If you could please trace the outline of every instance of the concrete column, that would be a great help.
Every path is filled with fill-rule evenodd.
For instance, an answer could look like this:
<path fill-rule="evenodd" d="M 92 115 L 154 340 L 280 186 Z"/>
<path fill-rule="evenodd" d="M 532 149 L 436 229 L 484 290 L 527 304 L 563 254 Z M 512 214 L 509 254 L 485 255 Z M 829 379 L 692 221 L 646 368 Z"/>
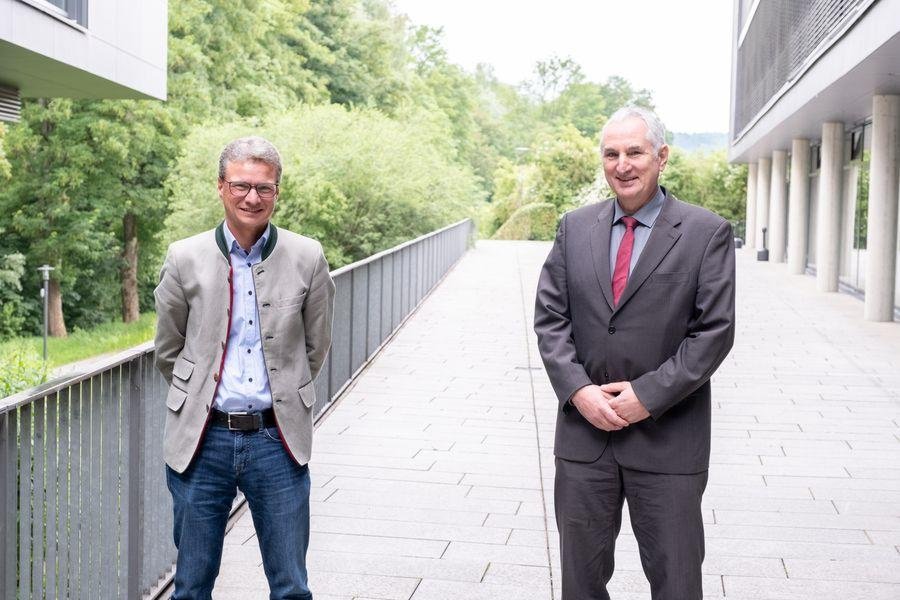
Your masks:
<path fill-rule="evenodd" d="M 844 125 L 839 122 L 825 122 L 822 129 L 821 160 L 817 214 L 816 267 L 817 290 L 825 292 L 834 292 L 838 290 L 839 277 L 841 202 L 842 188 L 843 151 Z"/>
<path fill-rule="evenodd" d="M 873 99 L 872 134 L 868 207 L 868 219 L 864 317 L 868 321 L 893 321 L 896 264 L 897 256 L 898 198 L 900 187 L 900 149 L 900 95 L 876 95 Z"/>
<path fill-rule="evenodd" d="M 770 261 L 777 263 L 784 262 L 787 232 L 787 197 L 786 182 L 787 152 L 783 150 L 777 150 L 773 152 L 771 177 L 768 243 L 770 251 Z"/>
<path fill-rule="evenodd" d="M 771 184 L 771 158 L 760 158 L 758 162 L 756 193 L 756 216 L 754 225 L 755 235 L 755 246 L 758 250 L 763 248 L 764 241 L 762 231 L 763 228 L 768 228 L 769 212 L 769 196 Z"/>
<path fill-rule="evenodd" d="M 788 271 L 793 274 L 803 274 L 807 263 L 809 198 L 810 141 L 805 139 L 794 139 L 792 143 L 789 199 L 788 236 Z"/>
<path fill-rule="evenodd" d="M 757 168 L 757 163 L 748 163 L 748 170 L 746 205 L 745 228 L 745 247 L 749 250 L 755 250 L 755 230 L 756 208 L 756 200 Z"/>

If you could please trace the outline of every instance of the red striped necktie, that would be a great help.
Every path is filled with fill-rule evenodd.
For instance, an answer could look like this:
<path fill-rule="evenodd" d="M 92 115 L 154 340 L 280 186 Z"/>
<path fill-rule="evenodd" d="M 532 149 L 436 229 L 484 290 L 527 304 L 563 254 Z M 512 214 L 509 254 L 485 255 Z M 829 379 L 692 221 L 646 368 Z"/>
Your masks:
<path fill-rule="evenodd" d="M 627 283 L 634 241 L 634 230 L 638 222 L 633 216 L 624 216 L 620 219 L 627 229 L 619 246 L 617 254 L 612 282 L 614 305 L 618 305 L 619 300 L 625 288 Z"/>

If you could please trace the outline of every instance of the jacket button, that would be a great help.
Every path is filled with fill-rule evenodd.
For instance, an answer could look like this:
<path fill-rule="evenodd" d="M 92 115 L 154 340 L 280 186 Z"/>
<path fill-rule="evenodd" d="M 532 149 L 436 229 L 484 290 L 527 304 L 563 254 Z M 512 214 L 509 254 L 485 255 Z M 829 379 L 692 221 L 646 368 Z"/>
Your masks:
<path fill-rule="evenodd" d="M 608 381 L 609 380 L 609 376 L 608 372 L 604 372 L 603 377 L 604 375 L 604 379 Z"/>
<path fill-rule="evenodd" d="M 210 410 L 210 405 L 206 405 L 206 411 L 209 412 Z"/>
<path fill-rule="evenodd" d="M 609 334 L 611 335 L 615 333 L 616 332 L 616 328 L 613 326 L 609 326 L 608 331 Z"/>
<path fill-rule="evenodd" d="M 219 380 L 219 375 L 218 373 L 214 373 L 213 376 L 213 380 L 216 382 L 220 381 Z"/>
<path fill-rule="evenodd" d="M 225 341 L 222 341 L 221 344 L 222 349 L 224 350 L 226 348 L 226 344 Z"/>

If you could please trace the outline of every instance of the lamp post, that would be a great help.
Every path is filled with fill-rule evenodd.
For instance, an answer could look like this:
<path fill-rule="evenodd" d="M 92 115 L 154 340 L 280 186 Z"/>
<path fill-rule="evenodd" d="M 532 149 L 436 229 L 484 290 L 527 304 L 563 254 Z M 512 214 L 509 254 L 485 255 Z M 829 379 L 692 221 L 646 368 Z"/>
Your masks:
<path fill-rule="evenodd" d="M 48 356 L 47 342 L 48 332 L 48 312 L 49 290 L 49 274 L 54 268 L 46 264 L 36 269 L 42 272 L 43 285 L 41 289 L 41 295 L 43 302 L 43 359 L 46 363 Z"/>

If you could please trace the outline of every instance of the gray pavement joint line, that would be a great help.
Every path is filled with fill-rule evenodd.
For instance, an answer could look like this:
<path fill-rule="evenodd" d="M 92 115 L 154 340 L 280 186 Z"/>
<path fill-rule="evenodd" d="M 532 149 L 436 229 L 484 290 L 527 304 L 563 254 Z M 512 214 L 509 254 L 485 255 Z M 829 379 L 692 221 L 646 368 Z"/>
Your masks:
<path fill-rule="evenodd" d="M 532 351 L 529 337 L 528 320 L 528 313 L 526 305 L 525 287 L 522 277 L 522 268 L 518 248 L 515 254 L 520 287 L 520 296 L 522 303 L 522 311 L 525 330 L 524 335 L 525 346 L 528 363 L 528 374 L 534 420 L 535 438 L 538 463 L 538 475 L 540 483 L 541 507 L 543 513 L 545 545 L 550 583 L 549 590 L 549 600 L 555 599 L 549 528 L 548 523 L 547 505 L 544 481 L 544 472 L 541 451 L 539 419 L 536 403 L 534 380 L 534 369 L 530 368 L 532 364 Z"/>

